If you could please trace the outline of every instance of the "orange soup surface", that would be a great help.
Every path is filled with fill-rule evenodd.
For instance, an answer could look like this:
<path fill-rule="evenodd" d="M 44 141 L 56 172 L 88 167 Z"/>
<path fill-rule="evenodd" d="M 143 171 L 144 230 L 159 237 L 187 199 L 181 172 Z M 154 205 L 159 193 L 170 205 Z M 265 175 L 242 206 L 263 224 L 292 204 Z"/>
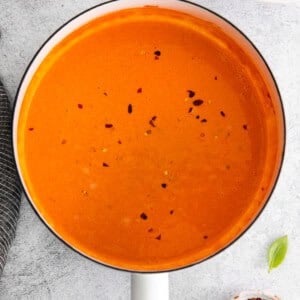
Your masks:
<path fill-rule="evenodd" d="M 144 271 L 166 270 L 194 263 L 211 255 L 228 244 L 247 227 L 263 206 L 275 179 L 279 164 L 282 146 L 280 134 L 279 109 L 271 100 L 277 98 L 274 89 L 263 77 L 252 56 L 241 49 L 237 41 L 216 24 L 174 11 L 152 7 L 146 7 L 121 11 L 95 19 L 72 33 L 61 42 L 48 54 L 34 75 L 24 97 L 18 129 L 18 152 L 25 185 L 37 210 L 55 232 L 75 249 L 100 262 L 121 268 Z"/>

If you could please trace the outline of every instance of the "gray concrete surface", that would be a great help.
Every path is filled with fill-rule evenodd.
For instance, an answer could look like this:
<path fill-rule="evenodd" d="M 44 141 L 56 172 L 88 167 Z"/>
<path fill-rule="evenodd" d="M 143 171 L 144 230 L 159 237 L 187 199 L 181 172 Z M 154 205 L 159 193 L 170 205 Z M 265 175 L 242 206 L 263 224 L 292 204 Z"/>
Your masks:
<path fill-rule="evenodd" d="M 300 300 L 300 73 L 300 1 L 224 0 L 203 0 L 198 2 L 225 16 L 242 29 L 258 47 L 267 60 L 277 79 L 282 95 L 286 112 L 288 135 L 286 157 L 280 180 L 270 202 L 262 215 L 252 228 L 231 247 L 216 257 L 197 266 L 170 274 L 171 288 L 171 299 L 204 299 L 225 300 L 238 291 L 248 289 L 265 289 L 272 290 L 286 300 Z M 129 299 L 130 274 L 109 269 L 89 261 L 73 252 L 56 239 L 39 220 L 25 199 L 23 199 L 16 238 L 10 251 L 7 264 L 0 282 L 0 299 Z M 40 45 L 55 29 L 77 13 L 102 1 L 88 0 L 0 0 L 0 76 L 12 100 L 15 94 L 20 78 L 31 58 Z M 268 275 L 267 269 L 266 251 L 269 244 L 275 237 L 288 233 L 290 241 L 289 253 L 283 265 Z"/>

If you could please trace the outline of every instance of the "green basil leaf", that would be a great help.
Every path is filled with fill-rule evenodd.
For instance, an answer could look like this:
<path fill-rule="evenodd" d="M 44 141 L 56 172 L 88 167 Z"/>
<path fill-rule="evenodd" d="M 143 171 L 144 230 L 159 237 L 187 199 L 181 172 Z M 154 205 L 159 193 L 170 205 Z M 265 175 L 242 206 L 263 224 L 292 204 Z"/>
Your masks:
<path fill-rule="evenodd" d="M 287 235 L 285 235 L 275 240 L 270 246 L 268 252 L 268 258 L 269 268 L 269 272 L 273 269 L 278 267 L 283 261 L 286 255 L 288 247 L 288 239 Z"/>

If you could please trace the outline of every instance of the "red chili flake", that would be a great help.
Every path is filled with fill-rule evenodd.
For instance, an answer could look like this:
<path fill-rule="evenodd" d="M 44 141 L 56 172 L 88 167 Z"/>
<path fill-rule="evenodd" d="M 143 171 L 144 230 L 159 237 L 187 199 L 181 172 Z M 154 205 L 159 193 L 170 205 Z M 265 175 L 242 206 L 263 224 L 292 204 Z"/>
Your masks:
<path fill-rule="evenodd" d="M 148 217 L 144 212 L 140 214 L 140 218 L 144 220 L 147 220 Z"/>
<path fill-rule="evenodd" d="M 132 105 L 133 104 L 129 104 L 128 107 L 128 113 L 131 114 L 133 110 Z"/>
<path fill-rule="evenodd" d="M 229 170 L 231 168 L 230 165 L 226 165 L 226 169 Z"/>
<path fill-rule="evenodd" d="M 118 140 L 118 144 L 122 144 L 122 141 L 120 140 Z"/>
<path fill-rule="evenodd" d="M 161 185 L 163 189 L 164 187 L 164 190 L 167 186 L 167 184 L 166 183 L 162 183 Z"/>
<path fill-rule="evenodd" d="M 215 75 L 214 80 L 218 80 L 218 77 L 216 76 Z"/>
<path fill-rule="evenodd" d="M 188 111 L 188 113 L 191 113 L 193 109 L 193 107 L 190 107 Z"/>
<path fill-rule="evenodd" d="M 154 57 L 155 60 L 159 60 L 159 57 L 157 56 Z"/>
<path fill-rule="evenodd" d="M 33 131 L 34 129 L 35 128 L 31 127 L 27 129 L 30 131 Z"/>
<path fill-rule="evenodd" d="M 153 232 L 153 228 L 149 228 L 148 231 L 149 233 Z"/>
<path fill-rule="evenodd" d="M 202 123 L 206 123 L 207 121 L 207 119 L 202 119 L 201 121 Z"/>
<path fill-rule="evenodd" d="M 103 94 L 104 96 L 108 96 L 107 92 L 104 92 Z"/>
<path fill-rule="evenodd" d="M 81 109 L 83 108 L 83 105 L 81 104 L 77 104 L 78 108 Z"/>
<path fill-rule="evenodd" d="M 244 130 L 248 130 L 248 126 L 245 124 L 244 123 L 243 128 Z"/>
<path fill-rule="evenodd" d="M 195 92 L 191 90 L 187 90 L 188 94 L 189 99 L 190 98 L 193 98 L 195 96 Z"/>
<path fill-rule="evenodd" d="M 111 124 L 105 124 L 105 128 L 112 128 L 114 126 Z"/>
<path fill-rule="evenodd" d="M 152 119 L 154 122 L 157 118 L 157 116 L 153 116 Z"/>
<path fill-rule="evenodd" d="M 158 50 L 154 51 L 154 53 L 156 56 L 160 56 L 161 54 L 162 53 Z"/>
<path fill-rule="evenodd" d="M 196 119 L 199 119 L 200 117 L 200 115 L 198 115 L 197 114 Z"/>
<path fill-rule="evenodd" d="M 146 131 L 146 134 L 149 135 L 152 133 L 152 129 L 151 131 L 150 129 Z"/>
<path fill-rule="evenodd" d="M 169 214 L 170 212 L 170 215 L 173 215 L 174 211 L 175 210 L 170 210 Z"/>
<path fill-rule="evenodd" d="M 220 111 L 221 116 L 224 117 L 226 116 L 224 112 L 225 111 Z"/>
<path fill-rule="evenodd" d="M 66 142 L 66 139 L 62 139 L 61 144 L 66 144 L 67 140 Z"/>
<path fill-rule="evenodd" d="M 155 239 L 160 240 L 161 240 L 161 234 L 159 234 L 159 235 L 155 237 Z"/>
<path fill-rule="evenodd" d="M 271 98 L 270 93 L 268 91 L 267 96 L 270 100 Z"/>
<path fill-rule="evenodd" d="M 138 88 L 137 91 L 137 93 L 142 93 L 142 88 Z"/>
<path fill-rule="evenodd" d="M 208 239 L 208 236 L 206 235 L 203 236 L 204 239 Z"/>
<path fill-rule="evenodd" d="M 205 133 L 202 132 L 200 135 L 200 137 L 205 137 Z"/>
<path fill-rule="evenodd" d="M 261 191 L 264 191 L 266 189 L 263 187 L 261 187 Z"/>
<path fill-rule="evenodd" d="M 109 167 L 109 164 L 108 164 L 104 162 L 102 164 L 103 167 Z"/>
<path fill-rule="evenodd" d="M 196 99 L 198 100 L 194 100 L 193 103 L 194 106 L 198 106 L 202 105 L 204 101 L 200 99 Z"/>

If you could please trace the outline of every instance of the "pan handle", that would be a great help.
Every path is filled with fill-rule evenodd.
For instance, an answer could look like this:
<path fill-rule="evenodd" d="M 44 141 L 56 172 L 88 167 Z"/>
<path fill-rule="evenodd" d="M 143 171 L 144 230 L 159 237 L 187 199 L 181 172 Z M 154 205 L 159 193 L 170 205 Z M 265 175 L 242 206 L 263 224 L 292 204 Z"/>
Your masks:
<path fill-rule="evenodd" d="M 133 273 L 131 276 L 131 300 L 169 300 L 169 280 L 168 273 L 141 274 Z"/>

